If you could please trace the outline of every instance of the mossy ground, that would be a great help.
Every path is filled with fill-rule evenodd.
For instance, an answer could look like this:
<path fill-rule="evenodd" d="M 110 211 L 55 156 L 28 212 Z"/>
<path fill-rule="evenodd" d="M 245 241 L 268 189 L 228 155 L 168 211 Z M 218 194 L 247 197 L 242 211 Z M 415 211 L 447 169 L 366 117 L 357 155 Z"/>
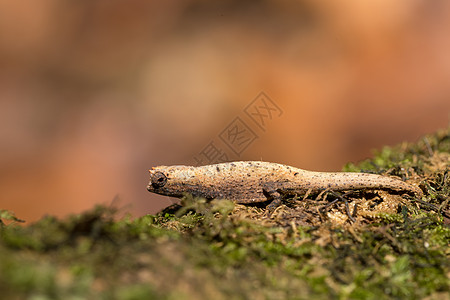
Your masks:
<path fill-rule="evenodd" d="M 372 159 L 344 167 L 346 171 L 363 171 L 400 176 L 421 186 L 425 195 L 422 199 L 404 195 L 379 192 L 361 192 L 344 195 L 344 200 L 333 194 L 311 195 L 304 199 L 289 199 L 268 218 L 261 207 L 237 205 L 227 201 L 208 201 L 186 197 L 183 208 L 133 219 L 129 216 L 119 217 L 116 208 L 97 207 L 90 211 L 61 220 L 47 216 L 33 224 L 23 226 L 11 212 L 0 211 L 0 293 L 2 299 L 289 299 L 448 299 L 450 274 L 450 229 L 449 188 L 450 142 L 449 129 L 421 139 L 418 143 L 385 148 Z"/>

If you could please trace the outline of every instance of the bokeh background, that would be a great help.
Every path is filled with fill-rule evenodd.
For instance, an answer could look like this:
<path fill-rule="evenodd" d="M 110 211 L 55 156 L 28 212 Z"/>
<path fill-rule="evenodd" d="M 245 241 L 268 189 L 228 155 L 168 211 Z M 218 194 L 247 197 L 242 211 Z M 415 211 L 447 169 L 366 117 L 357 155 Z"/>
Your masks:
<path fill-rule="evenodd" d="M 147 170 L 154 165 L 187 164 L 224 130 L 236 116 L 242 116 L 244 109 L 260 92 L 264 92 L 283 110 L 283 114 L 267 123 L 265 131 L 253 127 L 258 137 L 239 157 L 229 153 L 231 159 L 275 161 L 313 170 L 339 170 L 345 162 L 363 160 L 375 148 L 404 141 L 414 142 L 422 135 L 448 126 L 450 105 L 450 2 L 445 0 L 390 1 L 386 0 L 355 1 L 275 0 L 244 1 L 170 0 L 90 0 L 78 1 L 36 0 L 0 1 L 0 208 L 12 210 L 21 218 L 32 221 L 46 214 L 61 216 L 91 208 L 96 203 L 111 203 L 114 199 L 136 216 L 155 212 L 171 203 L 169 198 L 150 194 L 145 189 L 148 179 Z"/>

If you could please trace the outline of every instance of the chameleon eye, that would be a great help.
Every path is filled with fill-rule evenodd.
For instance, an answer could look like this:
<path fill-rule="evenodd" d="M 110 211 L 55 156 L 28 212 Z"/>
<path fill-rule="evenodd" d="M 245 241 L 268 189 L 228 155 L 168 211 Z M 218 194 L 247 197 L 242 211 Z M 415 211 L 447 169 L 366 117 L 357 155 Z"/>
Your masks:
<path fill-rule="evenodd" d="M 166 184 L 167 180 L 167 177 L 161 172 L 155 172 L 151 179 L 152 185 L 154 188 L 158 188 L 162 187 Z"/>

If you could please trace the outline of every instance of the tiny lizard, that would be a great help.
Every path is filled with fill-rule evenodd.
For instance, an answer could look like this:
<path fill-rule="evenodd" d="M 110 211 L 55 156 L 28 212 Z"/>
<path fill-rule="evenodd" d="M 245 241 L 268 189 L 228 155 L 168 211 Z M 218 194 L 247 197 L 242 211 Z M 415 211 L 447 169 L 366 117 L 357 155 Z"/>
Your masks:
<path fill-rule="evenodd" d="M 308 171 L 282 164 L 258 161 L 239 161 L 194 167 L 180 165 L 172 166 L 163 166 L 153 167 L 150 171 L 150 181 L 147 187 L 148 191 L 166 196 L 181 197 L 186 193 L 210 199 L 216 198 L 232 200 L 237 203 L 254 203 L 271 201 L 268 208 L 274 208 L 280 205 L 283 197 L 294 195 L 302 195 L 308 192 L 319 192 L 325 190 L 339 191 L 346 190 L 388 190 L 416 194 L 419 198 L 423 194 L 421 189 L 396 178 L 374 174 L 346 172 L 320 172 Z"/>

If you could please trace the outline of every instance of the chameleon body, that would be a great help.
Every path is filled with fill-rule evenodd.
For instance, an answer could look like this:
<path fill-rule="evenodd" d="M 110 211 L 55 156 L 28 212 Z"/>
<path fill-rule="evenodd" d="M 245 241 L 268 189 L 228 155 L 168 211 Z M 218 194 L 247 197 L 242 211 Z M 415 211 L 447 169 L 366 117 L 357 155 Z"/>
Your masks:
<path fill-rule="evenodd" d="M 374 174 L 345 172 L 320 172 L 308 171 L 281 164 L 258 161 L 239 161 L 194 167 L 190 166 L 161 166 L 152 168 L 149 172 L 151 178 L 146 190 L 155 193 L 175 197 L 181 197 L 186 193 L 210 199 L 216 198 L 232 200 L 237 203 L 253 203 L 271 201 L 270 207 L 280 205 L 282 197 L 293 195 L 303 195 L 308 192 L 319 192 L 325 190 L 339 191 L 346 190 L 389 190 L 399 192 L 404 192 L 421 196 L 422 192 L 419 188 L 396 178 Z"/>

